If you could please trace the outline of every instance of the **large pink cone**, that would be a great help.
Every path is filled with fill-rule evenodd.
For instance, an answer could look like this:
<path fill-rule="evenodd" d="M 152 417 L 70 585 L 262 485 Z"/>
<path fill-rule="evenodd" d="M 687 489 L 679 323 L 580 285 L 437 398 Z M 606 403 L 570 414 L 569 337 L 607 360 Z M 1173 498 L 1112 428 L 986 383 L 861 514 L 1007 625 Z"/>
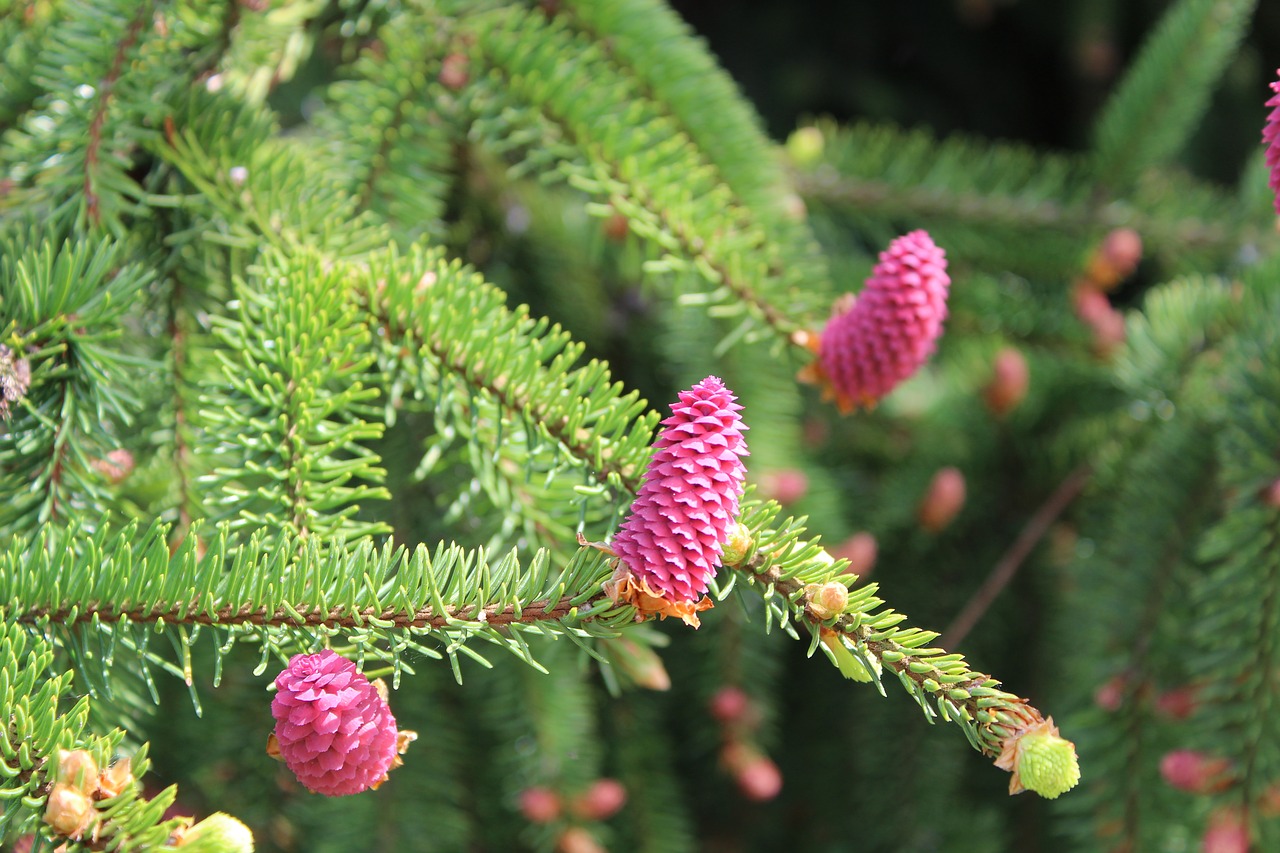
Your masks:
<path fill-rule="evenodd" d="M 1263 143 L 1267 146 L 1265 157 L 1270 176 L 1269 184 L 1272 191 L 1275 210 L 1280 215 L 1280 81 L 1270 83 L 1270 88 L 1276 93 L 1264 105 L 1272 108 L 1262 133 Z M 1280 76 L 1280 68 L 1276 72 Z"/>
<path fill-rule="evenodd" d="M 275 736 L 280 756 L 307 789 L 329 796 L 354 795 L 382 783 L 397 757 L 397 724 L 386 701 L 352 662 L 327 649 L 315 654 L 294 656 L 275 681 L 278 692 L 270 707 L 276 721 Z"/>
<path fill-rule="evenodd" d="M 869 407 L 915 373 L 933 353 L 947 313 L 946 303 L 950 281 L 944 251 L 934 244 L 926 231 L 917 230 L 895 239 L 881 255 L 870 279 L 851 305 L 833 316 L 812 346 L 818 358 L 800 377 L 821 384 L 826 397 L 833 398 L 841 411 L 848 412 L 860 406 Z"/>
<path fill-rule="evenodd" d="M 615 600 L 633 603 L 642 613 L 677 616 L 695 627 L 700 623 L 695 613 L 712 605 L 703 596 L 720 565 L 723 545 L 737 517 L 745 473 L 742 457 L 748 454 L 736 399 L 719 378 L 711 376 L 681 394 L 664 426 L 631 512 L 610 544 L 620 563 L 609 589 Z"/>

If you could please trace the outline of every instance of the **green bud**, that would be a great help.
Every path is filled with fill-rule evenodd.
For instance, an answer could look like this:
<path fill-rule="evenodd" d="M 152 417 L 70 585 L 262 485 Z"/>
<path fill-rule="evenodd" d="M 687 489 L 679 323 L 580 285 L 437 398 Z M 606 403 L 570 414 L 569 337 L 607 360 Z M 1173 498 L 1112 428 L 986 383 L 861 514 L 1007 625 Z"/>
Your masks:
<path fill-rule="evenodd" d="M 850 679 L 861 682 L 870 682 L 875 680 L 860 660 L 845 644 L 837 632 L 824 629 L 821 635 L 821 639 L 830 656 L 843 676 Z M 875 676 L 879 676 L 882 670 L 880 663 L 873 657 L 869 659 L 875 671 Z"/>
<path fill-rule="evenodd" d="M 219 812 L 214 814 L 187 830 L 184 834 L 178 847 L 187 853 L 254 853 L 254 842 L 252 833 L 241 821 L 227 814 Z"/>
<path fill-rule="evenodd" d="M 1056 734 L 1035 732 L 1024 735 L 1021 740 L 1018 764 L 1019 775 L 1024 786 L 1046 798 L 1053 799 L 1074 787 L 1080 779 L 1080 770 L 1074 744 Z"/>
<path fill-rule="evenodd" d="M 797 129 L 790 135 L 786 143 L 786 150 L 796 165 L 804 167 L 816 164 L 822 157 L 825 145 L 824 137 L 821 130 L 816 127 L 809 126 Z"/>
<path fill-rule="evenodd" d="M 735 522 L 729 533 L 728 540 L 723 544 L 722 557 L 722 564 L 726 566 L 733 566 L 743 562 L 753 545 L 754 541 L 749 531 L 741 524 Z"/>

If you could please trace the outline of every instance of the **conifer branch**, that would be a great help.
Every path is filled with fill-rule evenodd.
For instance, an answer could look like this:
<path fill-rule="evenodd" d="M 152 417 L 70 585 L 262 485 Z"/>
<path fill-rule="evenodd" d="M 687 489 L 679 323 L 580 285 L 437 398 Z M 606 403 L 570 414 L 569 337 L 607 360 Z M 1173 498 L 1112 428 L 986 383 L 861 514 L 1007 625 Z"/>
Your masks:
<path fill-rule="evenodd" d="M 1280 644 L 1276 639 L 1280 626 L 1280 558 L 1268 560 L 1261 576 L 1264 582 L 1261 600 L 1258 604 L 1257 623 L 1248 647 L 1258 650 L 1250 664 L 1256 676 L 1245 681 L 1242 701 L 1245 707 L 1273 710 L 1280 692 Z M 1242 807 L 1246 820 L 1256 801 L 1274 781 L 1269 764 L 1265 756 L 1271 737 L 1264 725 L 1255 725 L 1246 735 L 1240 749 L 1244 766 L 1240 778 Z M 1280 521 L 1273 516 L 1269 526 L 1270 542 L 1280 541 Z"/>
<path fill-rule="evenodd" d="M 775 503 L 745 505 L 741 522 L 754 541 L 743 561 L 733 566 L 763 595 L 770 614 L 785 627 L 794 618 L 811 636 L 810 654 L 821 646 L 848 677 L 875 681 L 881 691 L 879 674 L 882 667 L 894 673 L 931 721 L 936 716 L 959 725 L 973 748 L 990 757 L 1000 756 L 1008 736 L 1044 717 L 1028 700 L 999 689 L 1000 681 L 969 668 L 962 655 L 928 646 L 939 634 L 915 628 L 897 628 L 906 617 L 891 610 L 877 611 L 883 601 L 875 596 L 876 584 L 868 584 L 852 592 L 847 589 L 848 578 L 840 573 L 844 563 L 835 561 L 814 542 L 800 539 L 803 529 L 793 518 L 774 526 L 780 508 Z M 830 610 L 829 591 L 840 603 Z"/>
<path fill-rule="evenodd" d="M 903 218 L 928 224 L 949 254 L 988 266 L 997 265 L 1032 270 L 1062 278 L 1073 277 L 1086 244 L 1105 231 L 1122 227 L 1136 229 L 1151 252 L 1175 265 L 1227 260 L 1248 243 L 1274 241 L 1264 224 L 1245 214 L 1231 193 L 1180 173 L 1164 171 L 1121 188 L 1103 189 L 1085 159 L 1077 156 L 1040 152 L 1015 144 L 986 142 L 957 135 L 938 138 L 925 131 L 870 124 L 840 127 L 826 121 L 798 131 L 789 147 L 793 157 L 792 180 L 801 196 L 817 210 L 856 222 Z M 991 240 L 991 229 L 1017 233 L 1033 240 Z"/>
<path fill-rule="evenodd" d="M 523 54 L 512 41 L 519 16 L 489 19 L 476 27 L 475 55 L 484 67 L 492 68 L 501 84 L 484 93 L 496 99 L 518 99 L 522 108 L 533 109 L 545 128 L 541 136 L 568 143 L 580 161 L 559 163 L 571 184 L 607 202 L 608 209 L 625 217 L 634 233 L 653 242 L 664 254 L 648 267 L 653 270 L 689 270 L 716 288 L 711 300 L 744 306 L 784 341 L 803 326 L 805 308 L 780 308 L 769 289 L 783 287 L 785 270 L 766 234 L 728 187 L 714 178 L 715 170 L 684 135 L 672 127 L 636 91 L 634 83 L 618 73 L 597 49 L 530 15 L 524 17 L 524 29 L 537 28 L 547 37 L 538 54 Z M 557 76 L 552 68 L 541 68 L 558 46 L 557 58 L 577 52 L 580 64 L 608 77 L 597 89 L 576 91 L 543 80 Z M 612 138 L 605 143 L 592 138 L 589 112 L 639 111 L 632 125 L 636 132 L 626 139 Z M 791 287 L 785 295 L 796 302 L 804 298 L 799 288 Z M 640 175 L 645 157 L 654 159 L 653 168 Z M 702 215 L 713 217 L 720 227 L 698 219 Z M 584 95 L 592 96 L 588 103 L 579 102 Z"/>
<path fill-rule="evenodd" d="M 743 303 L 752 307 L 780 338 L 789 339 L 801 326 L 763 298 L 745 278 L 725 261 L 712 254 L 707 244 L 690 226 L 667 209 L 651 203 L 651 195 L 640 186 L 629 192 L 632 184 L 616 163 L 606 163 L 606 179 L 616 187 L 609 197 L 610 204 L 625 216 L 632 217 L 638 214 L 650 219 L 664 237 L 665 244 L 693 262 L 710 280 L 728 289 Z M 562 133 L 567 140 L 580 150 L 589 150 L 590 140 L 582 137 L 573 124 L 553 111 L 549 105 L 541 105 L 541 114 Z M 506 86 L 514 86 L 515 80 L 509 76 L 505 80 Z"/>
<path fill-rule="evenodd" d="M 1043 716 L 1026 700 L 996 688 L 1001 683 L 988 675 L 969 670 L 959 655 L 938 656 L 941 650 L 921 647 L 938 635 L 913 628 L 901 634 L 901 642 L 897 631 L 875 630 L 850 617 L 840 616 L 833 622 L 817 613 L 805 596 L 806 584 L 785 576 L 777 567 L 764 568 L 765 560 L 758 555 L 754 561 L 741 567 L 795 606 L 814 635 L 833 630 L 856 638 L 879 663 L 893 672 L 909 687 L 913 696 L 929 695 L 946 718 L 958 722 L 965 730 L 976 749 L 989 756 L 999 755 L 1005 737 L 1030 718 Z M 933 711 L 921 702 L 927 716 L 933 716 Z"/>
<path fill-rule="evenodd" d="M 83 189 L 87 214 L 91 224 L 96 226 L 100 223 L 99 200 L 95 185 L 99 154 L 102 144 L 102 134 L 109 104 L 127 56 L 137 42 L 141 32 L 152 14 L 153 4 L 148 1 L 139 4 L 116 48 L 109 70 L 99 83 L 97 90 L 97 100 L 89 126 L 84 158 L 84 170 Z"/>
<path fill-rule="evenodd" d="M 524 306 L 512 311 L 504 306 L 505 296 L 474 275 L 418 247 L 403 264 L 394 254 L 372 262 L 360 297 L 367 306 L 374 325 L 410 352 L 428 352 L 441 367 L 494 399 L 506 412 L 529 419 L 589 470 L 600 484 L 614 483 L 631 494 L 638 490 L 649 453 L 649 438 L 656 418 L 634 392 L 623 395 L 621 384 L 612 381 L 608 369 L 598 361 L 575 367 L 582 349 L 560 329 L 529 317 Z M 596 398 L 589 415 L 566 406 L 566 397 L 553 389 L 567 386 L 576 389 L 570 400 L 579 394 Z"/>
<path fill-rule="evenodd" d="M 123 622 L 223 627 L 320 628 L 357 629 L 373 624 L 390 629 L 424 628 L 445 630 L 460 620 L 482 623 L 494 627 L 552 621 L 589 622 L 598 616 L 594 605 L 608 603 L 601 595 L 583 602 L 580 597 L 568 596 L 555 600 L 544 599 L 508 605 L 426 607 L 410 612 L 395 608 L 348 610 L 342 607 L 325 609 L 302 604 L 271 609 L 226 603 L 209 610 L 198 600 L 121 608 L 109 602 L 67 606 L 56 609 L 40 608 L 5 613 L 8 620 L 23 624 L 42 625 L 50 622 L 67 627 L 85 624 L 111 624 Z"/>
<path fill-rule="evenodd" d="M 485 369 L 486 365 L 478 365 L 457 353 L 451 339 L 431 335 L 418 342 L 414 330 L 406 330 L 403 339 L 407 345 L 424 349 L 435 357 L 441 365 L 454 374 L 466 380 L 470 386 L 489 395 L 510 414 L 527 416 L 544 427 L 548 434 L 577 459 L 593 468 L 593 476 L 600 482 L 610 482 L 613 477 L 629 492 L 634 493 L 642 482 L 643 472 L 640 465 L 615 459 L 611 453 L 604 453 L 601 465 L 594 464 L 599 449 L 598 443 L 587 440 L 588 433 L 582 429 L 570 431 L 567 419 L 551 415 L 532 394 L 524 394 Z M 384 315 L 376 318 L 385 328 L 390 328 L 389 319 Z"/>
<path fill-rule="evenodd" d="M 1233 248 L 1240 240 L 1239 231 L 1214 220 L 1189 218 L 1172 221 L 1148 215 L 1127 205 L 1093 201 L 1065 204 L 1053 198 L 1025 198 L 970 192 L 950 193 L 928 188 L 906 188 L 886 182 L 839 175 L 829 171 L 795 171 L 793 180 L 802 196 L 818 203 L 850 207 L 863 211 L 884 210 L 919 219 L 937 218 L 1023 230 L 1068 232 L 1081 238 L 1112 228 L 1131 227 L 1150 238 L 1158 245 L 1183 245 L 1199 249 L 1226 250 Z"/>
<path fill-rule="evenodd" d="M 1097 123 L 1094 147 L 1094 171 L 1102 185 L 1121 192 L 1133 184 L 1142 170 L 1159 167 L 1179 151 L 1208 105 L 1213 86 L 1234 54 L 1256 4 L 1256 0 L 1180 0 L 1170 5 L 1158 27 L 1150 34 L 1133 66 L 1113 95 Z"/>

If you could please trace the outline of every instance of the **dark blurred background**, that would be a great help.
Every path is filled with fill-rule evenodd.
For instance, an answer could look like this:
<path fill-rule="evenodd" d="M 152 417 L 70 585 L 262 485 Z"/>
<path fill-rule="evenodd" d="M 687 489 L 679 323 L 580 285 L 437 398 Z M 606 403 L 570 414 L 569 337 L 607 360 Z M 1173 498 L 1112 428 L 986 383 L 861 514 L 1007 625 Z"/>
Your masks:
<path fill-rule="evenodd" d="M 908 126 L 926 125 L 941 135 L 954 132 L 1021 141 L 1037 146 L 1071 150 L 1085 148 L 1094 115 L 1170 2 L 1151 0 L 1063 0 L 1051 3 L 1008 0 L 814 0 L 802 4 L 783 0 L 676 0 L 671 4 L 703 37 L 760 112 L 770 134 L 780 140 L 808 116 L 829 115 L 841 121 L 889 120 Z M 1203 177 L 1230 183 L 1238 177 L 1244 158 L 1257 147 L 1267 87 L 1280 63 L 1280 2 L 1261 2 L 1249 32 L 1185 158 L 1188 168 Z"/>

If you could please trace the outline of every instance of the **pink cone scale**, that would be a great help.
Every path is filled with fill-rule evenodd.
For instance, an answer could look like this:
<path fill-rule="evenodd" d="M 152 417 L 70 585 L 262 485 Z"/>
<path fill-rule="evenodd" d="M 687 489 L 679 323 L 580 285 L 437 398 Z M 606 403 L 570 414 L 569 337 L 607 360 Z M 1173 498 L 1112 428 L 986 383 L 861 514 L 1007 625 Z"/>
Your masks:
<path fill-rule="evenodd" d="M 1270 177 L 1269 184 L 1272 191 L 1275 210 L 1280 215 L 1280 80 L 1271 83 L 1270 87 L 1275 94 L 1266 102 L 1265 106 L 1272 108 L 1262 132 L 1262 142 L 1266 146 L 1265 158 Z M 1279 68 L 1276 75 L 1280 75 Z"/>
<path fill-rule="evenodd" d="M 740 414 L 741 407 L 720 379 L 711 375 L 680 395 L 656 443 L 645 477 L 629 515 L 610 544 L 620 563 L 606 589 L 614 600 L 635 605 L 641 618 L 647 615 L 674 616 L 697 628 L 699 622 L 696 613 L 712 606 L 704 594 L 721 563 L 723 547 L 736 522 L 746 472 L 742 458 L 748 454 Z"/>
<path fill-rule="evenodd" d="M 383 782 L 397 758 L 397 724 L 385 699 L 352 662 L 327 649 L 315 654 L 296 654 L 275 680 L 277 691 L 271 709 L 276 722 L 274 735 L 279 756 L 305 787 L 314 792 L 333 797 L 357 794 Z"/>
<path fill-rule="evenodd" d="M 859 407 L 869 408 L 905 380 L 912 376 L 934 352 L 947 312 L 947 297 L 950 283 L 944 251 L 936 245 L 925 230 L 917 230 L 894 239 L 879 260 L 861 293 L 851 302 L 844 298 L 837 305 L 837 312 L 819 335 L 804 338 L 818 358 L 800 376 L 821 386 L 825 398 L 832 399 L 845 414 Z"/>

